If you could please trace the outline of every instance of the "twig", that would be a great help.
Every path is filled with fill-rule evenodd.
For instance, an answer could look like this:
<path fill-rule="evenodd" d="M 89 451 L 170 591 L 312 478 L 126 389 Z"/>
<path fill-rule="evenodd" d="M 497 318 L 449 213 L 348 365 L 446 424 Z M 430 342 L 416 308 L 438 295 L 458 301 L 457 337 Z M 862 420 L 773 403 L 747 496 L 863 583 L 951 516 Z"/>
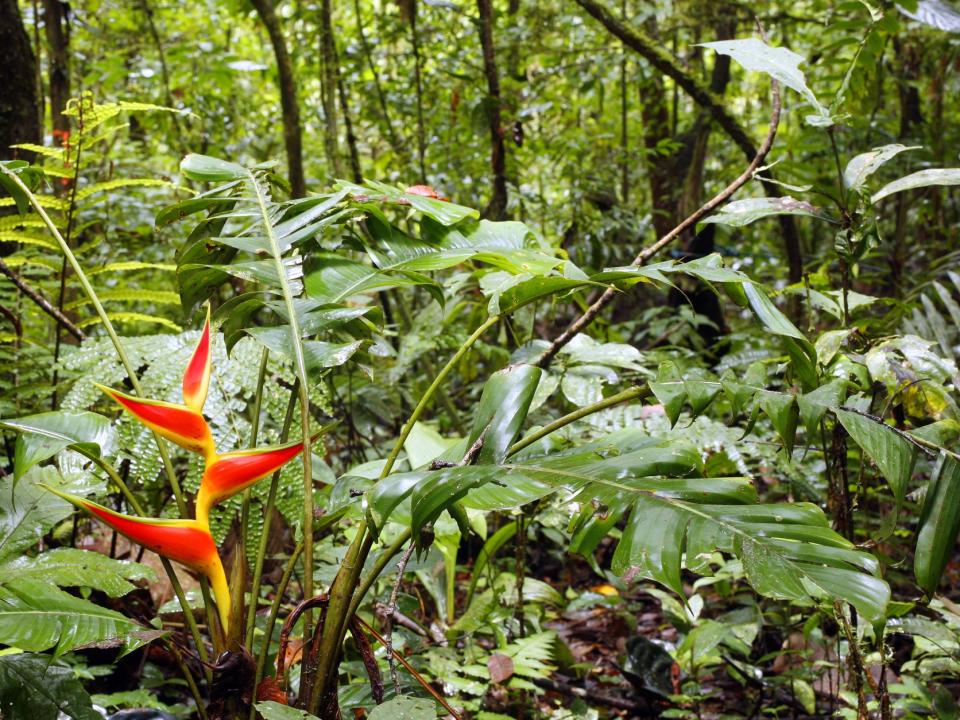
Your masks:
<path fill-rule="evenodd" d="M 641 266 L 660 250 L 727 200 L 739 189 L 751 179 L 771 148 L 777 133 L 780 118 L 781 102 L 779 83 L 775 79 L 772 83 L 773 104 L 770 125 L 766 138 L 745 171 L 726 187 L 657 241 L 640 252 L 631 264 L 634 268 Z M 538 367 L 546 368 L 558 352 L 578 334 L 586 328 L 613 299 L 618 291 L 611 285 L 600 296 L 580 317 L 570 324 L 566 330 L 557 337 L 535 363 Z"/>
<path fill-rule="evenodd" d="M 0 258 L 0 273 L 8 277 L 18 289 L 44 311 L 54 319 L 68 332 L 76 339 L 81 342 L 86 339 L 85 333 L 78 327 L 57 308 L 50 303 L 40 292 L 31 287 L 10 268 L 4 261 Z"/>
<path fill-rule="evenodd" d="M 385 613 L 385 631 L 384 636 L 392 682 L 397 695 L 401 693 L 393 645 L 393 616 L 397 609 L 397 600 L 401 583 L 408 563 L 415 547 L 415 543 L 411 541 L 397 565 L 397 575 Z"/>
<path fill-rule="evenodd" d="M 405 658 L 394 650 L 391 655 L 396 659 L 433 698 L 443 706 L 445 710 L 457 720 L 462 720 L 462 716 L 448 703 L 446 699 L 435 690 L 429 683 Z M 374 637 L 379 642 L 386 647 L 386 641 L 371 625 L 358 616 L 355 616 L 356 622 Z"/>

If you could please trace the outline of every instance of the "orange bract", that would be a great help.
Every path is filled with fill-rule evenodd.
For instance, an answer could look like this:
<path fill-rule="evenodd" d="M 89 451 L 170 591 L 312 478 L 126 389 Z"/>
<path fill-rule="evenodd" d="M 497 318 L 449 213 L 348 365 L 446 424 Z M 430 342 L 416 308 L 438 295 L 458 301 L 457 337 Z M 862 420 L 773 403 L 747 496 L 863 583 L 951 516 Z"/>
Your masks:
<path fill-rule="evenodd" d="M 190 409 L 200 412 L 205 402 L 208 390 L 211 371 L 210 311 L 208 306 L 206 321 L 198 344 L 184 373 L 182 387 L 184 402 Z"/>

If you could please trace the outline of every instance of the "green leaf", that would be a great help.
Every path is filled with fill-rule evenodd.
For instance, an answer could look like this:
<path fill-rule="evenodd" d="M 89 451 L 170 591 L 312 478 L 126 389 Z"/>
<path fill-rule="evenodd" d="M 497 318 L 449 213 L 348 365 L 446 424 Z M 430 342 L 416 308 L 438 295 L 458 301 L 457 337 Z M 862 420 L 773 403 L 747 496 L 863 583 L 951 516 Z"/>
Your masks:
<path fill-rule="evenodd" d="M 368 715 L 368 720 L 436 720 L 437 713 L 435 700 L 405 696 L 398 696 L 372 708 Z"/>
<path fill-rule="evenodd" d="M 62 717 L 72 720 L 102 720 L 102 716 L 94 710 L 89 696 L 71 668 L 58 664 L 52 657 L 27 653 L 0 655 L 0 715 L 11 720 L 57 720 Z"/>
<path fill-rule="evenodd" d="M 770 46 L 756 38 L 743 39 L 702 43 L 703 47 L 710 48 L 721 54 L 728 55 L 746 69 L 766 73 L 786 86 L 798 92 L 806 98 L 821 117 L 826 117 L 826 110 L 821 106 L 816 97 L 806 84 L 804 73 L 799 69 L 799 65 L 805 61 L 803 57 L 785 48 Z"/>
<path fill-rule="evenodd" d="M 851 159 L 844 170 L 843 175 L 844 183 L 847 188 L 854 190 L 861 188 L 869 177 L 887 162 L 900 153 L 907 150 L 922 149 L 922 146 L 905 146 L 901 144 L 889 144 L 858 155 Z"/>
<path fill-rule="evenodd" d="M 65 587 L 81 587 L 99 590 L 112 597 L 120 597 L 134 589 L 133 581 L 153 580 L 156 576 L 150 567 L 135 562 L 117 560 L 96 552 L 64 547 L 44 551 L 34 557 L 25 556 L 15 557 L 0 564 L 0 578 L 15 578 L 19 581 L 25 579 Z"/>
<path fill-rule="evenodd" d="M 950 186 L 960 184 L 960 168 L 948 168 L 946 169 L 929 169 L 916 172 L 889 183 L 871 197 L 871 202 L 874 204 L 891 195 L 906 190 L 932 186 Z"/>
<path fill-rule="evenodd" d="M 408 462 L 411 469 L 415 469 L 425 465 L 440 456 L 452 446 L 459 442 L 459 438 L 444 438 L 433 428 L 420 422 L 415 422 L 404 444 L 404 449 L 407 454 Z"/>
<path fill-rule="evenodd" d="M 184 175 L 192 180 L 210 182 L 220 182 L 243 179 L 248 176 L 248 171 L 241 165 L 205 155 L 189 154 L 181 161 L 180 168 Z"/>
<path fill-rule="evenodd" d="M 813 391 L 797 396 L 800 414 L 800 418 L 809 437 L 813 438 L 817 437 L 818 426 L 824 414 L 829 408 L 841 405 L 845 399 L 847 382 L 839 379 L 834 379 Z"/>
<path fill-rule="evenodd" d="M 0 634 L 5 643 L 29 651 L 42 651 L 55 647 L 57 656 L 83 645 L 126 636 L 144 628 L 132 620 L 114 611 L 106 609 L 67 593 L 46 582 L 17 578 L 0 585 Z"/>
<path fill-rule="evenodd" d="M 876 464 L 881 473 L 888 482 L 898 504 L 903 502 L 918 453 L 916 446 L 890 427 L 881 422 L 852 411 L 837 408 L 835 412 L 839 420 L 850 436 Z"/>
<path fill-rule="evenodd" d="M 305 363 L 308 371 L 313 372 L 341 365 L 348 361 L 361 346 L 364 341 L 357 341 L 342 343 L 335 343 L 311 340 L 302 342 Z M 291 360 L 293 356 L 291 331 L 288 325 L 271 327 L 251 327 L 247 329 L 247 333 L 272 352 Z"/>
<path fill-rule="evenodd" d="M 56 467 L 33 468 L 16 486 L 9 480 L 0 480 L 0 561 L 16 556 L 35 546 L 55 524 L 72 514 L 73 506 L 54 494 L 35 485 L 34 478 L 49 485 L 59 486 L 64 484 Z"/>
<path fill-rule="evenodd" d="M 466 444 L 469 449 L 483 433 L 484 438 L 479 457 L 481 463 L 501 462 L 506 456 L 508 450 L 519 434 L 542 374 L 541 368 L 528 364 L 518 364 L 497 372 L 490 376 L 485 385 L 476 412 L 474 422 Z"/>
<path fill-rule="evenodd" d="M 255 705 L 257 712 L 266 720 L 319 720 L 317 717 L 305 711 L 286 705 L 272 701 L 259 702 Z"/>
<path fill-rule="evenodd" d="M 914 565 L 915 576 L 919 585 L 931 596 L 936 590 L 943 572 L 952 555 L 960 528 L 960 463 L 952 456 L 941 452 L 928 485 L 920 518 Z"/>
<path fill-rule="evenodd" d="M 733 227 L 744 227 L 762 218 L 781 215 L 794 215 L 807 216 L 835 222 L 831 217 L 818 208 L 805 201 L 798 200 L 791 197 L 778 197 L 776 198 L 751 198 L 734 201 L 729 203 L 702 221 L 701 224 L 721 224 Z"/>
<path fill-rule="evenodd" d="M 335 255 L 314 255 L 308 267 L 304 281 L 306 293 L 309 297 L 324 303 L 340 303 L 354 296 L 392 288 L 425 284 L 432 282 L 418 275 L 387 274 L 367 265 Z"/>
<path fill-rule="evenodd" d="M 114 442 L 114 432 L 109 418 L 90 412 L 55 411 L 0 421 L 1 427 L 18 433 L 14 465 L 14 475 L 17 480 L 33 466 L 48 459 L 68 447 L 73 446 L 98 456 L 111 452 Z"/>
<path fill-rule="evenodd" d="M 757 396 L 761 408 L 770 419 L 788 454 L 792 453 L 799 417 L 799 409 L 795 395 L 763 390 Z"/>

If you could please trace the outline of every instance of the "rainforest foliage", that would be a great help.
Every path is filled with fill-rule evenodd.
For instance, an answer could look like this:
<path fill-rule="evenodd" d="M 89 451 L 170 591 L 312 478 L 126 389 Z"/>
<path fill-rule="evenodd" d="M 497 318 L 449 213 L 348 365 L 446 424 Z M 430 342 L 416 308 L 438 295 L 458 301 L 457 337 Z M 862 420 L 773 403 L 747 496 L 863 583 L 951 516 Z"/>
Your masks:
<path fill-rule="evenodd" d="M 400 719 L 613 718 L 960 718 L 960 192 L 960 8 L 947 0 L 399 0 L 135 0 L 0 0 L 0 718 Z"/>

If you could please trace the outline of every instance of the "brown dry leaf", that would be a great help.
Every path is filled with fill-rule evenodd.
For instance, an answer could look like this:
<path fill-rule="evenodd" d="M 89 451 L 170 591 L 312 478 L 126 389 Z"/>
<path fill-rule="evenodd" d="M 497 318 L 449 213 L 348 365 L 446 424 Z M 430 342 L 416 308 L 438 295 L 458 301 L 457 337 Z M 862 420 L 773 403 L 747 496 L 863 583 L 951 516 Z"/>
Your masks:
<path fill-rule="evenodd" d="M 286 694 L 279 686 L 275 678 L 271 677 L 265 677 L 260 683 L 257 688 L 257 702 L 270 701 L 285 705 L 288 704 Z"/>
<path fill-rule="evenodd" d="M 501 654 L 492 654 L 488 660 L 487 665 L 491 680 L 494 684 L 499 684 L 509 679 L 514 674 L 514 664 L 512 660 L 509 656 Z"/>

